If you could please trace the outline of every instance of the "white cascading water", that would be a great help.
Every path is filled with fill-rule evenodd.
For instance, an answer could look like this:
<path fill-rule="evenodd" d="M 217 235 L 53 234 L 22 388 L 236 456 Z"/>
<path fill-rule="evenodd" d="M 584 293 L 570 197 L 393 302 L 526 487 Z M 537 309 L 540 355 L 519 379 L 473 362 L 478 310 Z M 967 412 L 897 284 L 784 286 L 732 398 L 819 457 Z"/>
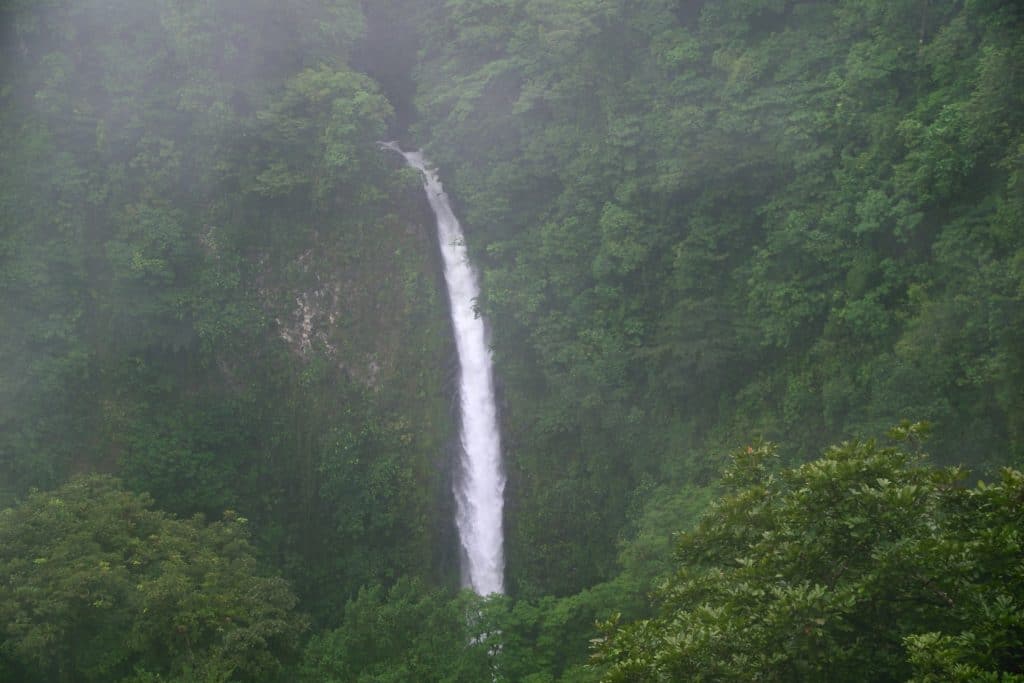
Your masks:
<path fill-rule="evenodd" d="M 502 527 L 504 480 L 501 464 L 501 446 L 494 391 L 492 360 L 483 319 L 476 314 L 473 303 L 480 293 L 477 276 L 469 261 L 462 230 L 437 175 L 420 152 L 403 152 L 395 142 L 380 144 L 402 155 L 410 166 L 422 172 L 428 200 L 435 214 L 460 368 L 460 384 L 462 467 L 453 487 L 457 506 L 456 520 L 463 552 L 463 583 L 480 595 L 504 593 L 503 531 Z"/>

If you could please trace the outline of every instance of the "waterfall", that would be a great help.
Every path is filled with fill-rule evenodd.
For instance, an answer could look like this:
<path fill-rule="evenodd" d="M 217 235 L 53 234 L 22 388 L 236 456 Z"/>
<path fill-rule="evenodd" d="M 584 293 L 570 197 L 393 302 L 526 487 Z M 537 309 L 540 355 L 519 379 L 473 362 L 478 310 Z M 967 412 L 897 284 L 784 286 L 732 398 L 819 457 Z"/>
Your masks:
<path fill-rule="evenodd" d="M 478 278 L 468 258 L 462 230 L 437 175 L 420 152 L 403 152 L 395 142 L 380 144 L 402 155 L 410 166 L 422 172 L 425 191 L 435 214 L 460 368 L 459 393 L 461 413 L 461 466 L 453 486 L 456 503 L 456 521 L 462 549 L 463 583 L 480 595 L 504 592 L 504 570 L 502 517 L 505 480 L 501 466 L 500 438 L 494 392 L 492 361 L 483 320 L 475 313 L 474 302 L 479 294 Z"/>

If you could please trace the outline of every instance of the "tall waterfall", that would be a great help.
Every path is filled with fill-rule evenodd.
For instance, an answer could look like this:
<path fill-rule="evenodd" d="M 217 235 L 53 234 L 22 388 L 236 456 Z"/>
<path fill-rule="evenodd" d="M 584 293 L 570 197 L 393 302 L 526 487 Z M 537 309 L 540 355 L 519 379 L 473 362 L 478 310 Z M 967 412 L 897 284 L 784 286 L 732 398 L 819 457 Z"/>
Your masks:
<path fill-rule="evenodd" d="M 422 172 L 428 200 L 435 213 L 460 367 L 461 445 L 461 467 L 453 488 L 457 506 L 456 520 L 462 548 L 463 568 L 463 583 L 480 595 L 504 592 L 504 570 L 502 514 L 505 481 L 501 466 L 501 451 L 493 382 L 492 358 L 487 343 L 484 321 L 475 313 L 474 301 L 479 295 L 478 277 L 468 259 L 462 230 L 437 175 L 420 152 L 403 152 L 396 143 L 381 143 L 385 147 L 402 154 L 408 164 Z"/>

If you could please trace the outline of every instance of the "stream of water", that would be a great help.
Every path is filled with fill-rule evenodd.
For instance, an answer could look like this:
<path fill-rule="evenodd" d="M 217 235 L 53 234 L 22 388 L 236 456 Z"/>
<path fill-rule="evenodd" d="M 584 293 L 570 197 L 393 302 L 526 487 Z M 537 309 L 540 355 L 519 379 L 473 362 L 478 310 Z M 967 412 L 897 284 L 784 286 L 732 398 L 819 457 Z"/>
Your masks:
<path fill-rule="evenodd" d="M 463 232 L 435 171 L 420 152 L 403 152 L 396 143 L 380 143 L 385 147 L 401 154 L 410 166 L 422 172 L 425 191 L 435 215 L 460 369 L 459 387 L 461 412 L 461 464 L 453 485 L 456 502 L 456 522 L 461 543 L 463 583 L 480 595 L 504 592 L 504 569 L 502 516 L 505 481 L 501 461 L 501 444 L 495 399 L 492 360 L 484 322 L 475 309 L 475 301 L 479 295 L 478 277 L 468 258 Z"/>

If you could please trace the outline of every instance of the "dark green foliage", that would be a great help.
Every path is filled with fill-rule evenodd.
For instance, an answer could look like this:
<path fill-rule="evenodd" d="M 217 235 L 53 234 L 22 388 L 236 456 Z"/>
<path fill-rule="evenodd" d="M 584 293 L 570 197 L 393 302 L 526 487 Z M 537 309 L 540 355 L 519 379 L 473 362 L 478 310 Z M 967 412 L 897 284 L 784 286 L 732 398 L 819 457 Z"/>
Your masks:
<path fill-rule="evenodd" d="M 420 129 L 462 206 L 471 246 L 484 266 L 484 309 L 494 322 L 498 369 L 506 384 L 510 476 L 516 506 L 509 525 L 511 584 L 521 591 L 568 593 L 610 575 L 615 544 L 632 488 L 648 478 L 701 482 L 715 469 L 705 455 L 752 433 L 791 443 L 794 460 L 805 459 L 832 440 L 871 434 L 907 416 L 938 424 L 932 446 L 937 460 L 989 467 L 1022 459 L 1022 310 L 1020 150 L 1023 143 L 1024 16 L 1017 4 L 852 0 L 809 3 L 737 0 L 703 3 L 607 0 L 557 2 L 461 0 L 427 16 L 419 78 Z"/>
<path fill-rule="evenodd" d="M 963 470 L 926 466 L 921 455 L 903 446 L 882 447 L 872 442 L 848 442 L 828 450 L 824 457 L 794 469 L 779 470 L 772 446 L 753 445 L 736 454 L 723 479 L 726 491 L 693 531 L 682 535 L 677 550 L 678 568 L 659 591 L 660 616 L 615 629 L 612 621 L 598 649 L 599 660 L 609 665 L 604 680 L 764 680 L 781 681 L 1018 680 L 1022 665 L 1024 580 L 1021 530 L 1024 519 L 1024 476 L 1017 470 L 1005 469 L 994 484 L 965 487 Z M 901 430 L 899 437 L 914 439 L 918 433 L 914 427 Z"/>
<path fill-rule="evenodd" d="M 469 683 L 491 679 L 492 664 L 487 643 L 473 639 L 473 624 L 480 606 L 480 599 L 466 592 L 454 600 L 448 593 L 428 589 L 416 581 L 402 580 L 386 591 L 379 587 L 364 589 L 344 607 L 344 617 L 338 629 L 314 638 L 308 646 L 300 680 L 311 683 L 430 682 L 441 681 Z"/>
<path fill-rule="evenodd" d="M 280 681 L 284 664 L 297 654 L 304 621 L 294 610 L 296 599 L 282 579 L 260 576 L 244 518 L 229 511 L 222 522 L 206 525 L 201 519 L 179 520 L 152 509 L 151 498 L 124 491 L 117 481 L 100 475 L 76 479 L 52 493 L 34 493 L 20 506 L 0 512 L 0 666 L 19 674 L 9 680 L 36 681 Z"/>
<path fill-rule="evenodd" d="M 4 295 L 0 356 L 0 503 L 10 503 L 33 486 L 54 486 L 76 471 L 115 471 L 134 490 L 149 492 L 169 512 L 218 518 L 226 507 L 241 510 L 251 521 L 262 556 L 284 570 L 318 618 L 328 620 L 365 582 L 390 582 L 404 574 L 439 577 L 451 568 L 446 499 L 443 445 L 449 430 L 444 396 L 445 322 L 418 186 L 375 146 L 388 128 L 392 109 L 370 78 L 350 70 L 345 60 L 361 34 L 362 14 L 355 2 L 180 3 L 159 1 L 143 3 L 55 2 L 4 5 L 4 80 L 0 94 L 0 282 Z M 346 457 L 361 457 L 364 466 L 346 469 Z"/>
<path fill-rule="evenodd" d="M 586 0 L 149 0 L 16 0 L 0 8 L 0 508 L 85 471 L 111 472 L 171 513 L 217 519 L 229 508 L 247 517 L 260 561 L 284 573 L 321 632 L 309 648 L 304 675 L 367 680 L 593 680 L 599 672 L 583 668 L 594 619 L 650 617 L 645 595 L 670 568 L 668 548 L 710 497 L 721 453 L 755 434 L 786 444 L 787 466 L 804 462 L 828 443 L 870 435 L 905 417 L 936 422 L 931 448 L 938 462 L 968 464 L 984 476 L 1024 458 L 1024 16 L 1018 3 L 994 1 Z M 419 140 L 444 174 L 484 280 L 479 309 L 489 317 L 500 384 L 508 480 L 506 518 L 509 597 L 482 602 L 449 594 L 457 574 L 448 453 L 454 371 L 432 237 L 417 177 L 375 144 L 388 135 Z M 969 542 L 984 495 L 961 491 L 963 510 L 946 510 L 944 493 L 922 507 L 979 569 L 968 581 L 946 549 L 917 549 L 940 564 L 927 585 L 972 596 L 934 619 L 909 607 L 902 623 L 871 613 L 855 623 L 832 620 L 773 644 L 778 676 L 844 675 L 865 644 L 817 660 L 792 649 L 861 631 L 881 639 L 876 665 L 924 680 L 992 678 L 1017 601 L 983 585 L 1013 582 L 998 540 Z M 164 651 L 87 664 L 95 678 L 138 656 L 137 680 L 230 678 L 229 668 L 169 672 Z M 886 585 L 910 592 L 920 567 L 898 564 L 907 548 L 886 536 Z M 778 604 L 821 606 L 833 598 L 796 581 Z M 730 526 L 733 543 L 756 543 L 760 517 Z M 26 677 L 34 663 L 0 660 L 0 679 Z M 910 466 L 901 474 L 925 489 L 944 475 Z M 89 630 L 112 641 L 130 625 L 119 617 Z M 850 559 L 846 579 L 871 573 Z M 748 590 L 774 591 L 771 577 Z M 723 656 L 708 667 L 741 665 Z"/>

